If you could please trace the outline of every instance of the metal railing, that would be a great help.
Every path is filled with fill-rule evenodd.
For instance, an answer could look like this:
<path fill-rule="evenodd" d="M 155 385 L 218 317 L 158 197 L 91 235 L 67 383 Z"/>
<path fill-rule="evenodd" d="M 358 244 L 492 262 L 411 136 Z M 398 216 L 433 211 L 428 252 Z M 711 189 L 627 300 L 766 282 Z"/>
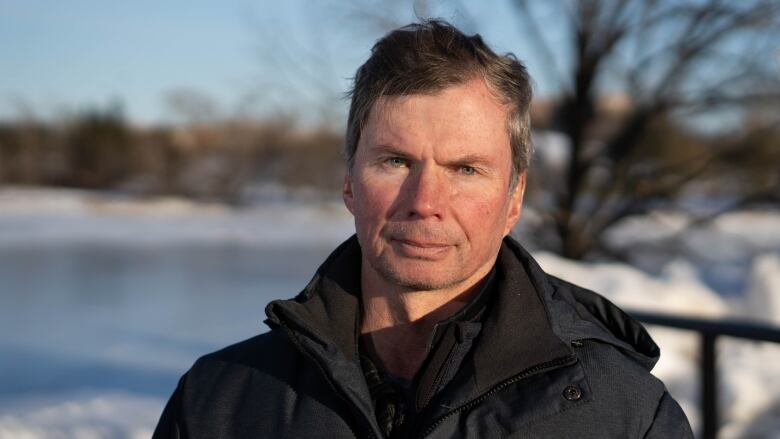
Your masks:
<path fill-rule="evenodd" d="M 756 341 L 780 343 L 780 328 L 749 321 L 732 319 L 713 320 L 701 318 L 675 316 L 635 311 L 629 313 L 640 321 L 649 325 L 656 325 L 694 331 L 699 333 L 701 340 L 701 356 L 700 363 L 701 385 L 702 439 L 715 439 L 719 425 L 718 418 L 717 395 L 716 339 L 720 336 L 727 336 Z"/>

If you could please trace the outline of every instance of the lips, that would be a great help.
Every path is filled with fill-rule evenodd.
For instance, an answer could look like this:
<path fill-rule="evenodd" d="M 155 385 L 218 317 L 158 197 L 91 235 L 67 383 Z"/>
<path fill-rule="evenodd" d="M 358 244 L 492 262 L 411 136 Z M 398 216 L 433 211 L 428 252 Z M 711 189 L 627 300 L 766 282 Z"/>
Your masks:
<path fill-rule="evenodd" d="M 449 244 L 443 243 L 432 242 L 420 241 L 409 239 L 394 239 L 397 241 L 405 245 L 422 248 L 429 249 L 445 248 L 450 246 Z"/>
<path fill-rule="evenodd" d="M 452 245 L 444 243 L 432 241 L 420 241 L 412 239 L 393 239 L 391 242 L 395 248 L 398 254 L 404 257 L 420 260 L 440 260 L 450 253 Z"/>

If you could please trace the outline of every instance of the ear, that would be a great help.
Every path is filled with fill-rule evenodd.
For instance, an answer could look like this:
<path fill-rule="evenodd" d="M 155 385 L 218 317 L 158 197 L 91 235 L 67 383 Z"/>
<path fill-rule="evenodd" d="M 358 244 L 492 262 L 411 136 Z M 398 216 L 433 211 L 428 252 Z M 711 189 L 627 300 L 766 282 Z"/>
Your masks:
<path fill-rule="evenodd" d="M 523 173 L 519 175 L 517 185 L 512 194 L 510 194 L 509 206 L 504 233 L 504 236 L 508 235 L 519 220 L 522 212 L 522 205 L 525 187 L 526 185 L 526 178 L 527 172 L 524 171 Z"/>
<path fill-rule="evenodd" d="M 354 215 L 353 204 L 354 200 L 352 188 L 351 176 L 351 172 L 349 169 L 345 172 L 342 190 L 342 197 L 345 205 L 350 212 Z"/>

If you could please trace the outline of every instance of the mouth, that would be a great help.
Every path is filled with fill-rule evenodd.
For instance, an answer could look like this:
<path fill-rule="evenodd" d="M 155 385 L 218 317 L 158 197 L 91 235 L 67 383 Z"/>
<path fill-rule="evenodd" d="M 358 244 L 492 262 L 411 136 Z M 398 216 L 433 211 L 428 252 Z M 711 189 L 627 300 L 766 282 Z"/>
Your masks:
<path fill-rule="evenodd" d="M 404 245 L 416 247 L 420 248 L 429 249 L 445 248 L 451 245 L 444 243 L 433 242 L 419 241 L 407 239 L 396 239 L 396 241 Z"/>
<path fill-rule="evenodd" d="M 426 241 L 420 241 L 409 239 L 393 239 L 392 242 L 394 243 L 400 254 L 407 257 L 419 259 L 433 259 L 444 256 L 452 247 L 452 245 L 446 243 Z"/>

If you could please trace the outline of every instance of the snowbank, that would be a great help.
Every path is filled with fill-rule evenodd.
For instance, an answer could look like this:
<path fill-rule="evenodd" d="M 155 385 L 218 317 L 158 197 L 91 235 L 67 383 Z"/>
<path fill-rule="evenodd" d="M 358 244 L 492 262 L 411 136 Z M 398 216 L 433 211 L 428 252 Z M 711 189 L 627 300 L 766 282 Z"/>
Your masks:
<path fill-rule="evenodd" d="M 678 314 L 693 314 L 712 317 L 722 316 L 728 312 L 727 304 L 716 294 L 700 282 L 693 267 L 687 261 L 679 259 L 669 262 L 664 268 L 660 277 L 652 277 L 637 269 L 627 265 L 614 263 L 586 264 L 567 260 L 547 252 L 540 252 L 535 254 L 537 260 L 545 271 L 579 285 L 597 292 L 623 307 L 631 309 L 644 310 Z"/>
<path fill-rule="evenodd" d="M 100 242 L 130 246 L 150 246 L 183 243 L 236 243 L 246 245 L 318 245 L 341 241 L 353 233 L 352 217 L 340 201 L 328 200 L 304 204 L 278 201 L 238 208 L 212 203 L 200 203 L 175 197 L 129 198 L 76 190 L 11 188 L 0 190 L 0 245 L 47 245 Z"/>
<path fill-rule="evenodd" d="M 776 325 L 780 325 L 780 254 L 768 253 L 756 258 L 751 270 L 750 277 L 745 294 L 744 315 L 759 319 L 765 320 Z"/>
<path fill-rule="evenodd" d="M 3 407 L 3 414 L 0 414 L 0 439 L 89 439 L 94 438 L 147 439 L 151 436 L 165 402 L 160 399 L 145 397 L 123 393 L 110 393 L 96 394 L 84 393 L 82 394 L 59 395 L 27 397 L 14 401 L 13 407 Z"/>

